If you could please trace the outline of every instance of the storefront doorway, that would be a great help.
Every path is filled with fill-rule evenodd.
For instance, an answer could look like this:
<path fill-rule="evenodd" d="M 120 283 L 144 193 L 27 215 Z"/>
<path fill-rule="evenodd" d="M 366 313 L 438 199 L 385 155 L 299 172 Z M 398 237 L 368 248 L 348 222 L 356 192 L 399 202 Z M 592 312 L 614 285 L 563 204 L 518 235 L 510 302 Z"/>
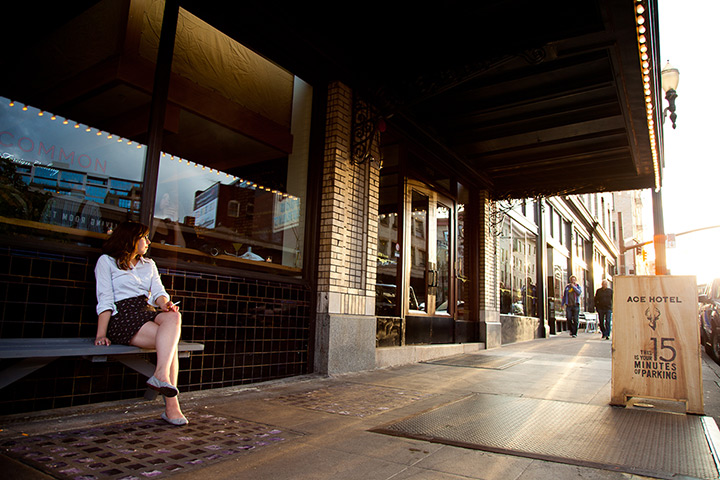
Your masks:
<path fill-rule="evenodd" d="M 376 293 L 376 313 L 378 317 L 378 346 L 438 343 L 454 343 L 454 320 L 463 316 L 463 306 L 458 294 L 461 289 L 457 288 L 458 270 L 457 264 L 462 255 L 458 253 L 459 206 L 453 198 L 419 181 L 406 179 L 403 185 L 401 198 L 394 195 L 396 208 L 381 208 L 378 249 L 379 255 Z"/>
<path fill-rule="evenodd" d="M 458 218 L 457 204 L 452 198 L 419 182 L 407 180 L 405 191 L 405 227 L 404 258 L 405 302 L 403 314 L 405 318 L 405 344 L 455 343 L 455 319 L 459 312 L 461 305 L 457 298 L 456 277 Z"/>

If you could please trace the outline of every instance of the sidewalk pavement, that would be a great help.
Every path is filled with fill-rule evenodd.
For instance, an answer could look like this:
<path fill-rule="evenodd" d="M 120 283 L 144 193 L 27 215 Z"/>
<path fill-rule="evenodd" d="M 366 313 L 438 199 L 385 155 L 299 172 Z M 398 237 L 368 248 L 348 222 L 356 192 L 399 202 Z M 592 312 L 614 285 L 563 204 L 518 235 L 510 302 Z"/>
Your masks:
<path fill-rule="evenodd" d="M 0 471 L 5 479 L 93 478 L 88 476 L 63 474 L 51 466 L 40 471 L 7 452 L 14 439 L 52 438 L 70 442 L 54 432 L 91 432 L 109 434 L 137 424 L 138 420 L 149 421 L 159 443 L 163 434 L 172 436 L 165 451 L 142 442 L 128 454 L 141 459 L 144 447 L 149 453 L 170 452 L 170 441 L 199 445 L 201 435 L 234 435 L 236 439 L 252 431 L 267 441 L 244 445 L 242 453 L 215 458 L 194 469 L 158 470 L 133 477 L 116 470 L 99 473 L 94 478 L 169 478 L 183 480 L 202 475 L 209 479 L 360 479 L 365 480 L 384 479 L 499 479 L 627 479 L 656 478 L 620 471 L 615 467 L 599 468 L 526 456 L 498 453 L 369 431 L 375 428 L 476 395 L 483 395 L 509 402 L 519 398 L 555 402 L 561 407 L 573 404 L 618 410 L 608 405 L 611 391 L 611 342 L 601 340 L 599 334 L 581 333 L 574 339 L 565 334 L 478 352 L 492 360 L 479 368 L 430 362 L 331 377 L 311 375 L 253 385 L 181 394 L 181 402 L 192 426 L 205 430 L 193 442 L 187 427 L 170 427 L 157 420 L 162 410 L 162 401 L 147 402 L 141 399 L 9 416 L 0 416 Z M 703 352 L 702 367 L 706 416 L 720 423 L 720 367 Z M 648 422 L 660 417 L 655 412 L 645 411 Z M 91 463 L 94 448 L 85 450 Z"/>

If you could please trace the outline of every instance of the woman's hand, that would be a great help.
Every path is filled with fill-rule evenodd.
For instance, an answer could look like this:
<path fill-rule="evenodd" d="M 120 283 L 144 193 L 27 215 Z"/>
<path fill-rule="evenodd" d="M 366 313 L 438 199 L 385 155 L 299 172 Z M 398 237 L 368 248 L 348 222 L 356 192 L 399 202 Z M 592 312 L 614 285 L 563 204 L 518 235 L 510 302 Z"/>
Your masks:
<path fill-rule="evenodd" d="M 180 310 L 179 309 L 178 305 L 174 304 L 170 301 L 168 301 L 161 309 L 162 311 L 169 312 L 177 312 Z"/>
<path fill-rule="evenodd" d="M 95 345 L 99 346 L 103 345 L 107 346 L 111 345 L 111 341 L 106 337 L 102 336 L 103 337 L 97 337 L 95 340 Z"/>

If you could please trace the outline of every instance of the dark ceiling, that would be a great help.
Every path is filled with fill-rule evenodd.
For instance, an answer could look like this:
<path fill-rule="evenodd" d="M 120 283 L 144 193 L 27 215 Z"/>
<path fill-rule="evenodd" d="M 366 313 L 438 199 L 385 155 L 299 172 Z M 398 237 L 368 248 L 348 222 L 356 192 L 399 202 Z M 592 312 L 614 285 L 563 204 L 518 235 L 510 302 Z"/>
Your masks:
<path fill-rule="evenodd" d="M 655 185 L 636 35 L 634 2 L 629 0 L 528 0 L 450 1 L 420 5 L 415 2 L 213 2 L 205 0 L 180 0 L 180 5 L 233 38 L 309 82 L 343 81 L 373 104 L 388 121 L 391 133 L 385 141 L 403 136 L 423 151 L 426 158 L 470 184 L 490 190 L 493 198 L 524 197 L 648 188 Z M 23 23 L 32 19 L 34 28 L 49 28 L 77 14 L 62 2 L 62 9 L 51 3 L 41 16 L 24 4 L 13 6 L 6 37 L 22 43 Z M 79 11 L 96 1 L 68 2 Z M 6 54 L 4 72 L 13 63 Z"/>
<path fill-rule="evenodd" d="M 610 0 L 556 1 L 540 2 L 536 0 L 452 1 L 438 3 L 358 2 L 341 11 L 337 5 L 325 9 L 297 1 L 279 8 L 272 2 L 262 2 L 232 14 L 215 12 L 211 2 L 183 0 L 184 7 L 303 77 L 321 80 L 343 80 L 362 93 L 388 118 L 390 126 L 411 138 L 435 158 L 464 179 L 491 190 L 496 198 L 635 189 L 653 187 L 654 178 L 636 33 L 634 2 Z"/>

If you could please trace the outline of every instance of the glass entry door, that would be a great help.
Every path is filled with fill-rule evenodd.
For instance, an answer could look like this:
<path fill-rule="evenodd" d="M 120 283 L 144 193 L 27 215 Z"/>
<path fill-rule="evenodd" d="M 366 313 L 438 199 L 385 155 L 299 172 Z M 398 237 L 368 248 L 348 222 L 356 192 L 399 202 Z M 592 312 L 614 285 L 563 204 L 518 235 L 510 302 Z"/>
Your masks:
<path fill-rule="evenodd" d="M 405 313 L 411 315 L 452 315 L 452 285 L 454 234 L 455 227 L 454 202 L 420 184 L 408 181 L 406 196 L 405 258 L 409 260 L 405 264 L 406 294 Z"/>

